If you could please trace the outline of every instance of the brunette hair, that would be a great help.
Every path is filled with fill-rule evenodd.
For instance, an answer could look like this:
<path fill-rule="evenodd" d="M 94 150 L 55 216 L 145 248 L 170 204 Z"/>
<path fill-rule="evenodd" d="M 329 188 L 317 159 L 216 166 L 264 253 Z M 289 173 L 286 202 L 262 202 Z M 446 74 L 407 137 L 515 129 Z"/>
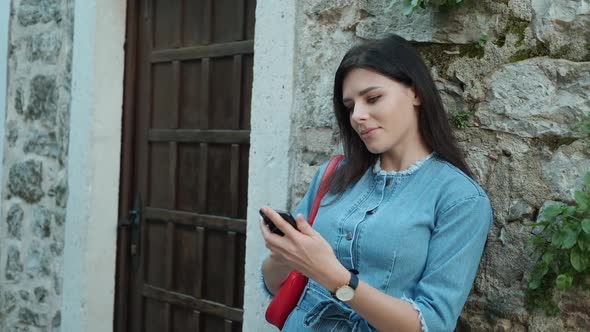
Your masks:
<path fill-rule="evenodd" d="M 418 122 L 420 134 L 427 146 L 435 152 L 438 157 L 443 159 L 455 166 L 473 179 L 473 175 L 466 163 L 453 135 L 441 98 L 430 73 L 416 49 L 405 39 L 397 35 L 392 34 L 384 38 L 367 42 L 353 47 L 345 54 L 335 74 L 333 100 L 335 116 L 337 120 L 346 159 L 346 163 L 335 172 L 330 179 L 330 192 L 335 193 L 342 193 L 351 185 L 357 182 L 369 167 L 373 165 L 379 156 L 368 151 L 364 143 L 350 125 L 350 113 L 345 106 L 342 99 L 343 82 L 348 73 L 353 69 L 360 68 L 373 70 L 409 87 L 413 87 L 421 102 Z"/>

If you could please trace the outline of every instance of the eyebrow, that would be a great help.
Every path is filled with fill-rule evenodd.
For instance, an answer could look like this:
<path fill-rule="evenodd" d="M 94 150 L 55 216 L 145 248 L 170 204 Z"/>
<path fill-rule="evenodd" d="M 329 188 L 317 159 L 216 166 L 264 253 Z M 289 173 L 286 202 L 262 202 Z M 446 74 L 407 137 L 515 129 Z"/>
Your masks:
<path fill-rule="evenodd" d="M 361 96 L 375 89 L 382 88 L 381 86 L 371 86 L 362 90 L 357 94 L 360 96 Z M 344 103 L 352 100 L 350 98 L 346 98 L 341 101 Z"/>

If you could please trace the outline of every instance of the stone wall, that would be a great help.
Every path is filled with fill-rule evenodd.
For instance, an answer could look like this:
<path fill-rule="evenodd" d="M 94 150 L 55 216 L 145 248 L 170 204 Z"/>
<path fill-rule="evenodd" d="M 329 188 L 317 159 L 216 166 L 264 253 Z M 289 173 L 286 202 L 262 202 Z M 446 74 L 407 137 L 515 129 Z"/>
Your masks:
<path fill-rule="evenodd" d="M 64 244 L 64 225 L 67 196 L 67 176 L 66 172 L 69 123 L 71 68 L 73 31 L 73 0 L 13 0 L 11 5 L 8 71 L 6 123 L 4 145 L 3 176 L 1 208 L 3 215 L 0 221 L 0 331 L 58 331 L 61 324 L 61 312 L 62 259 Z"/>
<path fill-rule="evenodd" d="M 391 33 L 397 33 L 414 42 L 430 66 L 456 129 L 456 134 L 472 168 L 491 198 L 495 212 L 495 219 L 476 283 L 458 325 L 465 331 L 539 331 L 590 330 L 590 292 L 578 290 L 563 295 L 560 303 L 563 313 L 561 317 L 548 318 L 542 312 L 526 309 L 524 291 L 535 258 L 525 245 L 532 232 L 525 224 L 537 218 L 539 209 L 549 200 L 571 202 L 575 190 L 580 188 L 582 175 L 590 169 L 590 142 L 570 128 L 590 111 L 590 8 L 587 1 L 565 0 L 472 0 L 470 4 L 453 11 L 419 10 L 409 17 L 403 16 L 399 4 L 391 6 L 391 0 L 369 1 L 342 0 L 300 1 L 297 17 L 297 87 L 295 93 L 294 133 L 292 147 L 291 207 L 301 198 L 318 166 L 339 150 L 332 111 L 331 96 L 333 75 L 343 54 L 353 43 Z M 490 37 L 483 43 L 482 35 Z"/>

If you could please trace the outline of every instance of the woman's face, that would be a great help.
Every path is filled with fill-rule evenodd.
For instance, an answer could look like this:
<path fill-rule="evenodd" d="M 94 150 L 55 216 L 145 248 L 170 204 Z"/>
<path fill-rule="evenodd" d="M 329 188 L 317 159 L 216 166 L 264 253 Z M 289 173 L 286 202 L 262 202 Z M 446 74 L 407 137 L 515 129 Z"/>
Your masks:
<path fill-rule="evenodd" d="M 360 68 L 355 68 L 348 73 L 343 82 L 343 103 L 350 113 L 350 123 L 370 152 L 374 154 L 388 154 L 394 156 L 401 154 L 413 148 L 416 144 L 420 144 L 420 137 L 418 123 L 418 108 L 420 102 L 413 89 L 374 71 Z"/>

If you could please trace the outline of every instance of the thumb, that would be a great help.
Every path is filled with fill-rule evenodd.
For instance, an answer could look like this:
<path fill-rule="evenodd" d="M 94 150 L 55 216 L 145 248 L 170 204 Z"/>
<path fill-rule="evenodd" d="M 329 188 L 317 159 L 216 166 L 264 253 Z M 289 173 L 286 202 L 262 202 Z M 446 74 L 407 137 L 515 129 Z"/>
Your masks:
<path fill-rule="evenodd" d="M 313 235 L 314 231 L 313 229 L 305 219 L 302 214 L 298 214 L 296 217 L 297 227 L 300 232 L 307 235 Z"/>

